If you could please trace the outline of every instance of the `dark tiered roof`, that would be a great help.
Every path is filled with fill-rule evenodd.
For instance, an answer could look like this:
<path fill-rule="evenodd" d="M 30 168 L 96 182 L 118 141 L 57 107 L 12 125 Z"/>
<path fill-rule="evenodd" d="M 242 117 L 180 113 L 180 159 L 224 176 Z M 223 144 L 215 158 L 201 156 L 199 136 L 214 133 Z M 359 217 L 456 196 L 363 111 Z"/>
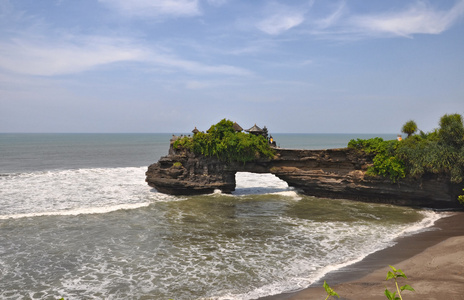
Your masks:
<path fill-rule="evenodd" d="M 260 128 L 255 124 L 253 127 L 247 130 L 246 131 L 246 132 L 253 133 L 262 133 L 263 131 L 264 130 Z"/>
<path fill-rule="evenodd" d="M 243 129 L 240 125 L 235 122 L 234 121 L 233 128 L 234 130 L 238 132 L 241 132 Z"/>

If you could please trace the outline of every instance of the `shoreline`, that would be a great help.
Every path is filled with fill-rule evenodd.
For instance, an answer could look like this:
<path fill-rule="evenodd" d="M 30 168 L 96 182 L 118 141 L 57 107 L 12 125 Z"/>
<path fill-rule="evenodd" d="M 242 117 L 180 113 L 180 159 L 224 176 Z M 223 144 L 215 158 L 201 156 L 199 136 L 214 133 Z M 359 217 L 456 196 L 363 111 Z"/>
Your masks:
<path fill-rule="evenodd" d="M 405 291 L 407 299 L 424 299 L 423 291 L 429 291 L 425 296 L 429 299 L 442 299 L 451 292 L 448 282 L 460 270 L 464 270 L 464 212 L 452 212 L 450 215 L 437 220 L 434 225 L 419 233 L 398 238 L 394 246 L 372 253 L 359 262 L 328 273 L 320 280 L 307 288 L 300 291 L 264 297 L 258 300 L 293 300 L 324 299 L 327 295 L 322 287 L 324 280 L 337 292 L 342 300 L 361 299 L 386 299 L 384 292 L 386 284 L 391 292 L 392 290 L 391 282 L 385 282 L 386 274 L 391 269 L 387 266 L 392 265 L 403 270 L 408 277 L 407 283 L 416 289 L 416 293 Z M 464 272 L 461 271 L 458 291 L 456 291 L 456 297 L 447 299 L 464 299 Z M 430 298 L 431 287 L 437 294 L 437 298 Z M 440 261 L 437 265 L 429 266 L 430 261 Z M 461 250 L 460 257 L 455 255 Z M 400 285 L 405 284 L 404 281 L 400 281 Z"/>

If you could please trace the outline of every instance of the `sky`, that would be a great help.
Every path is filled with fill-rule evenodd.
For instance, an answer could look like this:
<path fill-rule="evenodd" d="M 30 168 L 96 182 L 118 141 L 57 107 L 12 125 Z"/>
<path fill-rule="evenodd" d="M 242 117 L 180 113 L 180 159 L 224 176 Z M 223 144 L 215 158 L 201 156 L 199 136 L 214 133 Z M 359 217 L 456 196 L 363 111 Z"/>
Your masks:
<path fill-rule="evenodd" d="M 236 122 L 246 129 L 255 125 L 266 126 L 270 133 L 400 133 L 403 124 L 412 118 L 425 133 L 437 128 L 441 115 L 455 113 L 464 114 L 464 0 L 415 1 L 393 0 L 164 0 L 0 0 L 0 132 L 189 132 L 195 127 L 203 131 L 225 118 Z"/>

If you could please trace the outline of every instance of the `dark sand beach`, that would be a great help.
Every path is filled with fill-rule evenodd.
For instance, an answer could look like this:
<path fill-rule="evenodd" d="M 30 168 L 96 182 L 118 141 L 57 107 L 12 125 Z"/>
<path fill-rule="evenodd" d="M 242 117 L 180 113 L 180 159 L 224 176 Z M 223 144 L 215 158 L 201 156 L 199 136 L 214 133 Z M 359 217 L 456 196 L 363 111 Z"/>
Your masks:
<path fill-rule="evenodd" d="M 368 299 L 372 300 L 387 299 L 384 293 L 385 287 L 391 291 L 395 290 L 394 281 L 386 281 L 386 274 L 391 269 L 387 266 L 392 265 L 404 271 L 408 279 L 400 279 L 399 285 L 410 284 L 417 292 L 403 291 L 404 300 L 421 299 L 464 299 L 464 212 L 456 212 L 445 218 L 438 220 L 433 227 L 426 231 L 410 236 L 400 238 L 394 246 L 372 254 L 359 262 L 328 274 L 319 282 L 304 290 L 294 293 L 283 294 L 262 298 L 260 300 L 294 300 L 325 299 L 326 294 L 322 286 L 324 279 L 337 292 L 342 300 Z"/>

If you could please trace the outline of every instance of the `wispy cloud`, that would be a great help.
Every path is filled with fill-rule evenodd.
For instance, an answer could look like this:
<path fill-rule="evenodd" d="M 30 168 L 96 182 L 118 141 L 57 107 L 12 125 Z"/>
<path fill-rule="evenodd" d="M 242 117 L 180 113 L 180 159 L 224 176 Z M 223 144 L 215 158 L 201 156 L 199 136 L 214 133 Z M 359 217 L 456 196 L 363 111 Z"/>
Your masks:
<path fill-rule="evenodd" d="M 155 65 L 185 71 L 189 73 L 200 74 L 216 74 L 236 76 L 250 76 L 254 74 L 250 71 L 242 68 L 229 65 L 220 64 L 216 65 L 210 65 L 194 61 L 182 59 L 170 54 L 156 53 L 151 53 L 149 58 L 147 58 L 147 61 L 152 63 Z"/>
<path fill-rule="evenodd" d="M 439 11 L 424 2 L 420 1 L 402 11 L 378 14 L 359 16 L 354 16 L 349 20 L 349 24 L 358 29 L 373 34 L 390 34 L 400 36 L 410 36 L 416 34 L 438 34 L 448 29 L 464 12 L 464 1 L 460 1 L 448 11 Z"/>
<path fill-rule="evenodd" d="M 281 15 L 274 15 L 267 18 L 263 20 L 257 24 L 257 28 L 266 33 L 272 35 L 277 35 L 294 27 L 299 25 L 304 21 L 304 17 L 301 14 L 295 13 L 291 14 Z"/>
<path fill-rule="evenodd" d="M 205 75 L 249 76 L 253 73 L 246 69 L 222 63 L 214 63 L 191 60 L 175 54 L 183 51 L 175 51 L 168 46 L 160 46 L 163 42 L 140 40 L 133 37 L 125 37 L 110 35 L 88 35 L 77 32 L 53 28 L 41 19 L 31 18 L 27 15 L 10 9 L 7 20 L 2 20 L 4 24 L 8 21 L 15 25 L 10 27 L 6 36 L 0 40 L 0 68 L 16 74 L 47 76 L 57 76 L 67 74 L 75 74 L 97 69 L 102 66 L 119 63 L 138 63 L 141 68 L 149 71 L 155 68 L 167 72 L 174 72 Z M 192 13 L 197 10 L 187 4 L 197 5 L 197 1 L 188 1 L 184 0 L 168 1 L 164 0 L 153 2 L 139 0 L 135 1 L 120 1 L 114 0 L 112 4 L 119 3 L 123 5 L 134 5 L 140 8 L 151 3 L 155 6 L 162 7 L 163 12 L 178 13 L 182 11 L 176 5 L 186 4 Z"/>
<path fill-rule="evenodd" d="M 307 23 L 311 25 L 307 31 L 311 34 L 321 38 L 343 40 L 384 37 L 410 37 L 417 34 L 439 34 L 449 29 L 458 19 L 464 15 L 464 0 L 460 0 L 448 10 L 441 10 L 432 5 L 428 2 L 418 1 L 402 9 L 393 10 L 386 12 L 375 12 L 364 14 L 353 14 L 345 2 L 340 2 L 339 6 L 337 7 L 325 17 L 314 18 L 312 22 Z"/>
<path fill-rule="evenodd" d="M 304 16 L 306 10 L 295 7 L 286 6 L 278 4 L 273 3 L 266 8 L 265 15 L 263 19 L 257 22 L 256 27 L 260 30 L 270 35 L 278 35 L 303 23 L 305 19 Z"/>
<path fill-rule="evenodd" d="M 77 73 L 91 69 L 101 65 L 125 61 L 141 61 L 146 54 L 143 50 L 135 48 L 120 40 L 111 39 L 100 37 L 89 37 L 85 38 L 80 38 L 80 43 L 66 41 L 56 42 L 47 41 L 35 42 L 27 40 L 18 39 L 14 39 L 8 42 L 0 44 L 0 67 L 16 73 L 35 75 L 52 76 L 56 75 Z"/>
<path fill-rule="evenodd" d="M 139 44 L 133 40 L 95 36 L 82 36 L 67 40 L 54 41 L 46 40 L 38 41 L 16 38 L 7 42 L 0 43 L 0 67 L 15 73 L 21 74 L 47 76 L 53 76 L 67 74 L 73 74 L 91 70 L 104 65 L 123 62 L 143 62 L 146 68 L 158 67 L 168 71 L 193 73 L 194 74 L 218 74 L 232 76 L 249 76 L 253 73 L 245 69 L 229 65 L 219 64 L 206 64 L 199 62 L 180 58 L 164 50 L 157 49 Z"/>
<path fill-rule="evenodd" d="M 122 0 L 100 0 L 98 1 L 113 9 L 117 10 L 120 14 L 132 17 L 148 17 L 171 16 L 195 16 L 200 14 L 200 12 L 198 0 Z"/>
<path fill-rule="evenodd" d="M 338 6 L 328 15 L 322 18 L 323 19 L 318 19 L 315 23 L 318 28 L 323 29 L 330 27 L 336 24 L 341 20 L 346 11 L 346 6 L 345 2 L 340 2 Z"/>

